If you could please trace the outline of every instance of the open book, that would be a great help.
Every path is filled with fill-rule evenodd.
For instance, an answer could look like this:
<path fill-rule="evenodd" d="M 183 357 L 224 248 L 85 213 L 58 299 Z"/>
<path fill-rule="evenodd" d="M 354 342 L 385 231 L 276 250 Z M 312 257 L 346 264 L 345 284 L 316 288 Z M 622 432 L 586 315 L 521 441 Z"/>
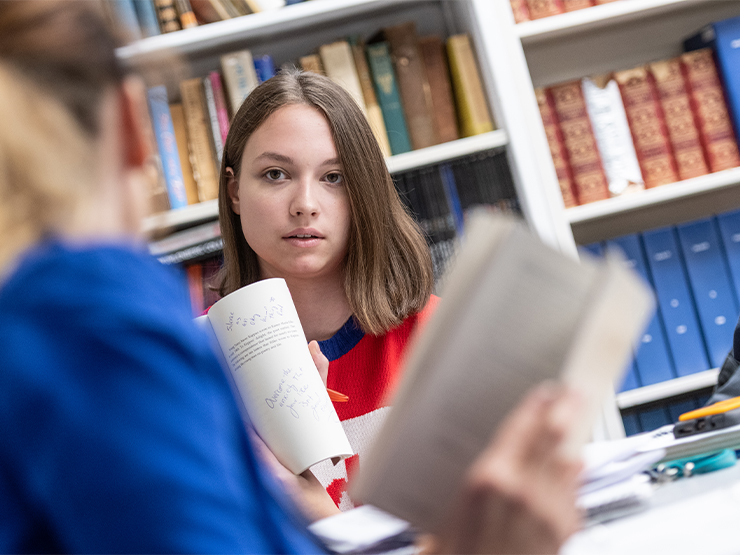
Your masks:
<path fill-rule="evenodd" d="M 206 315 L 198 318 L 201 325 L 212 330 L 248 416 L 257 432 L 281 463 L 296 474 L 325 459 L 351 456 L 353 452 L 334 408 L 310 354 L 305 336 L 285 280 L 276 278 L 263 280 L 242 288 L 216 302 Z"/>
<path fill-rule="evenodd" d="M 465 242 L 446 281 L 437 310 L 412 345 L 404 374 L 389 414 L 351 489 L 353 498 L 393 514 L 425 530 L 434 530 L 448 512 L 468 467 L 489 442 L 498 425 L 532 386 L 546 379 L 562 380 L 583 391 L 587 414 L 566 447 L 575 455 L 589 438 L 596 417 L 612 385 L 626 367 L 634 345 L 652 313 L 654 302 L 649 288 L 618 259 L 576 261 L 544 245 L 516 219 L 482 212 L 471 217 Z"/>

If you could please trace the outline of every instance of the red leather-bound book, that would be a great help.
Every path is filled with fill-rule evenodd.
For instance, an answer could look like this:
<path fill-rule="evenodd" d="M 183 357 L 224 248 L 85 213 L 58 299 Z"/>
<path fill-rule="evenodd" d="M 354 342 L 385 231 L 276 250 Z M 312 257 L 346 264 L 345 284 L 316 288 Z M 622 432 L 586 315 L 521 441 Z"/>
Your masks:
<path fill-rule="evenodd" d="M 563 0 L 526 0 L 529 11 L 529 15 L 532 20 L 534 20 L 559 14 L 564 13 L 565 9 L 563 4 Z"/>
<path fill-rule="evenodd" d="M 682 180 L 700 176 L 709 173 L 698 129 L 695 121 L 688 90 L 685 83 L 679 58 L 674 58 L 653 63 L 649 65 L 650 71 L 655 81 L 669 136 L 679 176 Z"/>
<path fill-rule="evenodd" d="M 519 23 L 531 20 L 526 0 L 510 0 L 511 7 L 514 17 L 515 22 Z"/>
<path fill-rule="evenodd" d="M 552 96 L 553 106 L 559 123 L 572 173 L 577 197 L 580 204 L 584 204 L 609 198 L 608 184 L 586 107 L 580 81 L 575 81 L 550 87 L 548 91 Z"/>
<path fill-rule="evenodd" d="M 567 12 L 574 11 L 589 7 L 594 5 L 593 0 L 563 0 L 564 9 L 566 13 Z"/>
<path fill-rule="evenodd" d="M 667 130 L 656 87 L 647 67 L 641 67 L 617 72 L 613 75 L 619 84 L 638 159 L 645 183 L 645 187 L 649 188 L 675 182 L 679 180 Z"/>
<path fill-rule="evenodd" d="M 719 78 L 711 49 L 707 48 L 685 53 L 680 57 L 700 135 L 706 154 L 710 170 L 713 172 L 740 166 L 740 158 L 721 83 Z"/>
<path fill-rule="evenodd" d="M 579 205 L 575 191 L 573 179 L 561 130 L 555 112 L 551 94 L 546 89 L 536 88 L 535 93 L 551 153 L 565 207 L 568 208 Z"/>

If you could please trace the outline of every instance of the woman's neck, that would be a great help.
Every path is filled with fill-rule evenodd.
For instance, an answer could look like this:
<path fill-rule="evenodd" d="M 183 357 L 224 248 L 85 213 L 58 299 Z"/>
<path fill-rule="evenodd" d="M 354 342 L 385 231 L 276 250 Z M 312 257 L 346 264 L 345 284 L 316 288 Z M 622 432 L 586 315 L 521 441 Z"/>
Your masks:
<path fill-rule="evenodd" d="M 322 341 L 330 338 L 343 326 L 352 314 L 342 283 L 334 279 L 323 280 L 309 279 L 305 280 L 285 279 L 288 286 L 308 342 L 312 340 Z"/>

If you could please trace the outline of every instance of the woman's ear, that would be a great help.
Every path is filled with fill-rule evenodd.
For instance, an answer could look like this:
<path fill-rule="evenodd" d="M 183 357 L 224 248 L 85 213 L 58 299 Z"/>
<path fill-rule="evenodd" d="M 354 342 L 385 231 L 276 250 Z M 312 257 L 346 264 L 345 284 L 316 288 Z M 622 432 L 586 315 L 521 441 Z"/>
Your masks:
<path fill-rule="evenodd" d="M 227 190 L 229 199 L 233 212 L 240 215 L 239 192 L 239 184 L 232 168 L 228 166 L 225 170 L 227 181 Z"/>

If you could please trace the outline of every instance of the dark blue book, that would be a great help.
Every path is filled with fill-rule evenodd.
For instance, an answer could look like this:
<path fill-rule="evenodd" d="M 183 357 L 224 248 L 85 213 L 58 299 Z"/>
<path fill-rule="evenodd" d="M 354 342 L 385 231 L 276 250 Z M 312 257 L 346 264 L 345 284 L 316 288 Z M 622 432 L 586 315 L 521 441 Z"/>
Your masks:
<path fill-rule="evenodd" d="M 622 392 L 638 388 L 642 386 L 639 379 L 634 360 L 632 360 L 625 371 L 621 382 L 617 388 L 617 392 Z"/>
<path fill-rule="evenodd" d="M 589 255 L 597 257 L 603 257 L 603 246 L 601 242 L 597 242 L 584 245 L 579 245 L 578 248 L 579 252 L 584 251 L 588 253 Z"/>
<path fill-rule="evenodd" d="M 439 169 L 448 206 L 453 217 L 455 229 L 458 235 L 462 235 L 464 224 L 464 216 L 459 197 L 456 183 L 453 171 L 449 164 L 441 164 Z"/>
<path fill-rule="evenodd" d="M 631 413 L 622 416 L 623 423 L 626 435 L 629 436 L 637 434 L 643 431 L 641 427 L 636 413 Z"/>
<path fill-rule="evenodd" d="M 738 312 L 723 251 L 716 226 L 713 218 L 705 218 L 700 220 L 677 226 L 678 235 L 689 278 L 711 366 L 715 368 L 721 366 L 732 346 L 734 327 Z"/>
<path fill-rule="evenodd" d="M 717 215 L 716 218 L 724 252 L 730 273 L 731 280 L 735 294 L 735 299 L 740 307 L 740 210 L 736 210 Z"/>
<path fill-rule="evenodd" d="M 713 48 L 719 71 L 726 94 L 728 106 L 732 119 L 736 136 L 740 142 L 740 70 L 740 51 L 737 47 L 740 42 L 740 16 L 709 24 L 695 35 L 684 41 L 684 49 L 688 51 L 708 47 Z"/>
<path fill-rule="evenodd" d="M 699 323 L 682 260 L 674 227 L 670 227 L 644 232 L 642 236 L 647 261 L 663 321 L 674 366 L 678 376 L 683 376 L 706 370 L 710 368 Z"/>
<path fill-rule="evenodd" d="M 667 407 L 671 418 L 671 422 L 674 423 L 678 422 L 679 416 L 685 413 L 699 408 L 699 406 L 695 399 L 692 398 L 682 401 L 670 403 Z"/>
<path fill-rule="evenodd" d="M 648 324 L 636 348 L 636 370 L 639 376 L 641 385 L 649 385 L 672 379 L 677 377 L 670 354 L 666 335 L 659 306 Z M 652 286 L 647 267 L 647 262 L 639 238 L 636 233 L 611 240 L 606 242 L 606 250 L 617 249 L 625 256 L 627 265 L 641 277 L 644 281 Z"/>
<path fill-rule="evenodd" d="M 270 55 L 265 54 L 260 56 L 253 56 L 253 61 L 259 82 L 261 83 L 269 79 L 274 76 L 276 72 L 273 60 Z"/>
<path fill-rule="evenodd" d="M 640 425 L 643 431 L 651 431 L 666 425 L 673 423 L 666 407 L 664 406 L 660 406 L 658 407 L 641 411 L 637 414 Z"/>
<path fill-rule="evenodd" d="M 154 132 L 161 160 L 171 208 L 175 209 L 187 206 L 187 197 L 185 189 L 179 155 L 168 100 L 166 86 L 151 87 L 148 91 L 148 100 Z"/>
<path fill-rule="evenodd" d="M 143 35 L 147 37 L 154 36 L 161 34 L 157 14 L 152 0 L 133 0 L 136 13 Z"/>

